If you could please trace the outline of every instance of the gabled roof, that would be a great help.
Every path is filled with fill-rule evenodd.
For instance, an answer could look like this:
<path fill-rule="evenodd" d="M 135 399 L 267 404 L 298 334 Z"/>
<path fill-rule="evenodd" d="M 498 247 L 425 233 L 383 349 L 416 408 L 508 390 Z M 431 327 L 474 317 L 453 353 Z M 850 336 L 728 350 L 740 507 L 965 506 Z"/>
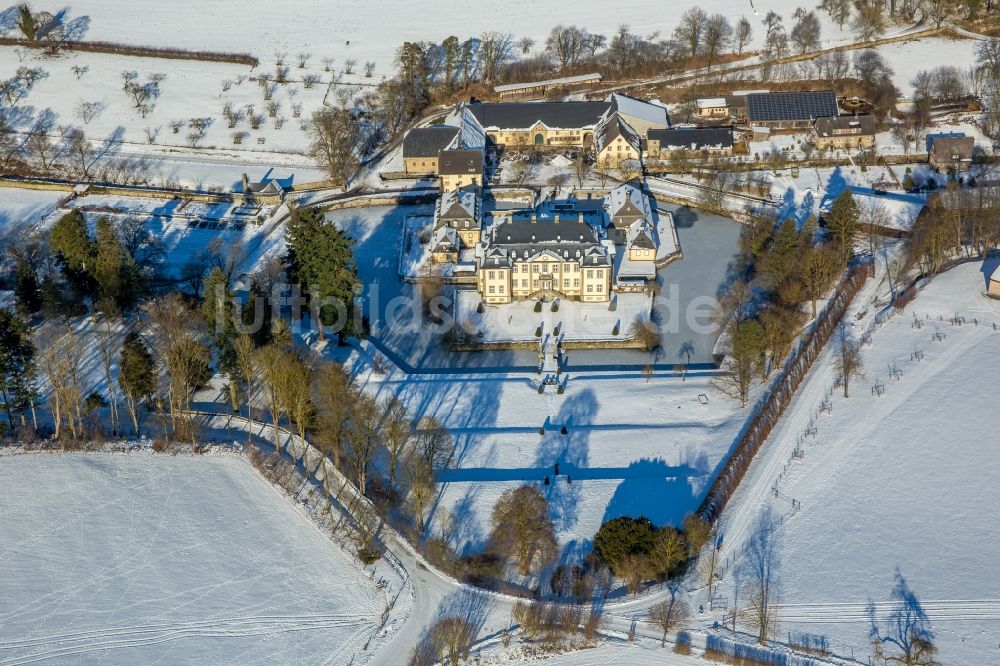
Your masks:
<path fill-rule="evenodd" d="M 963 136 L 959 137 L 949 136 L 932 139 L 930 154 L 936 162 L 971 161 L 973 156 L 974 148 L 974 138 L 970 136 Z"/>
<path fill-rule="evenodd" d="M 438 174 L 443 175 L 483 174 L 484 155 L 481 150 L 444 150 L 439 153 Z"/>
<path fill-rule="evenodd" d="M 619 137 L 621 137 L 638 152 L 641 152 L 641 139 L 637 132 L 616 112 L 606 119 L 601 122 L 597 127 L 595 133 L 598 151 L 603 150 L 604 147 Z"/>
<path fill-rule="evenodd" d="M 834 117 L 840 114 L 835 93 L 831 90 L 822 91 L 776 92 L 751 94 L 747 96 L 748 118 L 750 122 L 798 121 L 811 120 L 823 117 Z"/>
<path fill-rule="evenodd" d="M 614 92 L 609 99 L 612 106 L 612 111 L 626 117 L 639 119 L 653 125 L 664 127 L 669 126 L 669 118 L 665 107 Z"/>
<path fill-rule="evenodd" d="M 650 130 L 647 134 L 647 140 L 660 142 L 660 150 L 694 150 L 731 148 L 733 144 L 733 131 L 731 127 L 706 127 L 704 128 L 674 128 L 663 130 Z"/>
<path fill-rule="evenodd" d="M 483 128 L 499 130 L 528 130 L 539 122 L 551 129 L 578 129 L 594 127 L 611 106 L 608 102 L 577 101 L 579 102 L 517 102 L 469 104 L 467 108 Z"/>
<path fill-rule="evenodd" d="M 431 245 L 432 252 L 454 252 L 458 250 L 458 239 L 457 234 L 454 229 L 444 227 L 436 230 Z"/>
<path fill-rule="evenodd" d="M 419 127 L 408 132 L 403 142 L 403 158 L 437 157 L 440 151 L 452 147 L 458 136 L 460 128 L 446 125 L 433 125 L 426 127 Z"/>
<path fill-rule="evenodd" d="M 816 119 L 815 130 L 818 136 L 825 137 L 859 135 L 872 137 L 875 133 L 875 122 L 873 117 L 869 115 L 827 117 Z"/>
<path fill-rule="evenodd" d="M 605 210 L 613 222 L 617 219 L 622 218 L 625 225 L 631 224 L 635 220 L 647 218 L 649 213 L 648 200 L 639 188 L 629 184 L 623 184 L 610 191 L 604 199 Z"/>
<path fill-rule="evenodd" d="M 642 249 L 656 249 L 652 240 L 645 230 L 640 230 L 632 240 L 631 246 Z"/>
<path fill-rule="evenodd" d="M 475 186 L 468 186 L 456 190 L 443 193 L 438 203 L 437 211 L 439 220 L 467 219 L 471 218 L 477 220 L 481 205 L 479 188 Z"/>

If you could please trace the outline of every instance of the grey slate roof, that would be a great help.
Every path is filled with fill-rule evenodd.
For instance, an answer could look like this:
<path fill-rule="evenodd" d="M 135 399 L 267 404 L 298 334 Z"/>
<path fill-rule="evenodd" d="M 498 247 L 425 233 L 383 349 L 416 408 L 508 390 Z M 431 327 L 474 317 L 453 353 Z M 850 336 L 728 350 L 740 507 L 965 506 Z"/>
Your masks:
<path fill-rule="evenodd" d="M 747 96 L 748 119 L 751 123 L 756 122 L 797 121 L 811 120 L 822 117 L 832 117 L 840 115 L 835 94 L 832 90 L 818 91 L 756 93 Z"/>
<path fill-rule="evenodd" d="M 579 101 L 581 102 L 518 102 L 469 104 L 468 108 L 483 128 L 507 130 L 528 129 L 540 122 L 550 128 L 572 129 L 593 127 L 612 105 L 608 102 L 601 102 Z"/>
<path fill-rule="evenodd" d="M 444 150 L 439 153 L 438 174 L 445 175 L 482 174 L 483 170 L 484 156 L 482 150 Z"/>
<path fill-rule="evenodd" d="M 406 135 L 403 142 L 403 158 L 437 157 L 439 152 L 452 144 L 461 128 L 445 125 L 432 125 L 427 127 L 415 128 Z"/>
<path fill-rule="evenodd" d="M 707 127 L 703 128 L 674 128 L 662 130 L 650 130 L 647 134 L 647 141 L 659 141 L 661 150 L 700 150 L 708 148 L 731 148 L 733 144 L 733 131 L 731 127 Z"/>
<path fill-rule="evenodd" d="M 875 124 L 873 116 L 868 115 L 826 117 L 817 119 L 815 126 L 816 134 L 823 137 L 838 136 L 867 136 L 875 134 Z"/>

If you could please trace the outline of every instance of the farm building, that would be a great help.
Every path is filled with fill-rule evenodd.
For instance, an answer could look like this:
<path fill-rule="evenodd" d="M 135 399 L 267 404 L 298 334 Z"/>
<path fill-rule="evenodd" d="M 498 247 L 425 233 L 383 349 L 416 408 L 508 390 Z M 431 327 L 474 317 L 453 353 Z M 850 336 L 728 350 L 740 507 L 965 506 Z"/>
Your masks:
<path fill-rule="evenodd" d="M 814 128 L 814 138 L 816 147 L 822 150 L 847 149 L 869 149 L 875 146 L 876 125 L 874 117 L 869 115 L 856 115 L 854 116 L 822 117 L 817 119 Z"/>
<path fill-rule="evenodd" d="M 494 90 L 502 101 L 524 99 L 541 98 L 554 91 L 564 92 L 586 88 L 600 83 L 604 77 L 599 73 L 590 73 L 581 75 L 551 79 L 542 81 L 508 84 L 496 86 Z"/>
<path fill-rule="evenodd" d="M 969 136 L 939 136 L 937 137 L 928 137 L 929 151 L 929 163 L 933 168 L 961 171 L 968 171 L 971 167 L 974 151 L 974 138 Z"/>
<path fill-rule="evenodd" d="M 439 155 L 438 164 L 438 174 L 442 191 L 447 192 L 471 185 L 481 185 L 483 176 L 484 155 L 482 150 L 470 149 L 443 150 Z"/>
<path fill-rule="evenodd" d="M 665 158 L 671 153 L 700 154 L 710 154 L 731 155 L 733 147 L 733 127 L 706 127 L 704 128 L 676 128 L 652 130 L 647 134 L 646 155 L 652 158 Z"/>
<path fill-rule="evenodd" d="M 836 95 L 832 90 L 819 91 L 753 93 L 747 96 L 747 122 L 754 127 L 760 126 L 775 129 L 811 129 L 817 119 L 827 117 L 837 117 L 839 113 Z"/>
<path fill-rule="evenodd" d="M 403 142 L 403 151 L 404 169 L 407 174 L 418 175 L 436 175 L 438 171 L 438 159 L 441 151 L 457 147 L 461 128 L 445 125 L 432 125 L 427 127 L 416 128 L 408 132 Z"/>

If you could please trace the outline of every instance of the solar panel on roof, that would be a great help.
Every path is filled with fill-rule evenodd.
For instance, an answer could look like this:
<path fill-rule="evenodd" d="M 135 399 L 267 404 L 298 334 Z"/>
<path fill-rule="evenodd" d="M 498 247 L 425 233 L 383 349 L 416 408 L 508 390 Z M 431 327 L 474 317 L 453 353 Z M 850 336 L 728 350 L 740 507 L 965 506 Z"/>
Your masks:
<path fill-rule="evenodd" d="M 747 97 L 749 121 L 784 121 L 805 120 L 835 116 L 839 114 L 835 94 L 831 91 L 810 91 L 804 92 L 753 94 Z"/>

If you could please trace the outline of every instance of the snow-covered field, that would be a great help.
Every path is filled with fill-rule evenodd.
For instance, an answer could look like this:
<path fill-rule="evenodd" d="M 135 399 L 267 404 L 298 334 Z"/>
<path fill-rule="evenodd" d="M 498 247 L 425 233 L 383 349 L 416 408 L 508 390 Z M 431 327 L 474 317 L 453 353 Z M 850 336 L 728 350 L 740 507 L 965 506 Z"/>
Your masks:
<path fill-rule="evenodd" d="M 865 378 L 853 383 L 849 400 L 833 390 L 832 353 L 822 358 L 752 469 L 720 526 L 729 548 L 736 550 L 745 537 L 747 523 L 766 504 L 785 516 L 781 530 L 782 632 L 800 630 L 828 636 L 835 651 L 865 654 L 869 648 L 864 606 L 868 600 L 887 601 L 897 566 L 923 603 L 935 631 L 943 664 L 983 664 L 1000 662 L 1000 570 L 995 541 L 1000 522 L 994 509 L 1000 501 L 1000 487 L 996 485 L 995 390 L 1000 361 L 1000 303 L 985 297 L 986 277 L 998 261 L 962 265 L 931 280 L 911 305 L 877 329 L 863 352 Z M 788 460 L 797 441 L 805 451 L 803 459 Z M 832 401 L 832 413 L 816 415 L 824 398 Z M 801 437 L 812 421 L 817 429 L 816 437 Z M 961 327 L 949 323 L 956 314 L 967 320 Z M 871 395 L 875 384 L 885 387 L 881 398 Z M 801 509 L 792 513 L 789 498 L 801 502 Z M 775 482 L 782 496 L 776 499 L 769 490 Z M 890 378 L 891 367 L 902 372 L 899 380 Z M 914 352 L 922 352 L 923 360 L 912 360 Z M 944 338 L 937 342 L 932 336 L 940 330 Z"/>
<path fill-rule="evenodd" d="M 391 70 L 395 51 L 404 41 L 429 40 L 439 42 L 451 34 L 463 40 L 489 31 L 510 32 L 515 38 L 532 37 L 539 50 L 552 27 L 572 23 L 609 37 L 623 22 L 642 35 L 657 33 L 666 38 L 676 26 L 683 11 L 695 5 L 710 13 L 721 13 L 734 23 L 744 15 L 754 24 L 754 45 L 764 43 L 763 15 L 772 10 L 784 16 L 787 24 L 799 3 L 792 0 L 766 0 L 752 4 L 713 0 L 699 3 L 680 1 L 659 5 L 629 0 L 616 4 L 613 16 L 605 3 L 592 0 L 577 2 L 557 0 L 540 3 L 525 0 L 457 6 L 450 0 L 433 0 L 417 3 L 388 0 L 300 0 L 276 17 L 274 5 L 260 0 L 218 0 L 198 8 L 198 13 L 182 12 L 172 5 L 147 4 L 142 7 L 142 20 L 138 22 L 134 4 L 128 0 L 89 0 L 72 5 L 71 16 L 88 15 L 92 21 L 86 38 L 146 45 L 244 52 L 249 51 L 259 56 L 269 70 L 277 52 L 292 60 L 300 53 L 311 53 L 313 67 L 324 57 L 334 58 L 336 70 L 348 59 L 375 62 L 379 76 Z M 850 39 L 850 32 L 840 30 L 820 11 L 825 40 L 835 44 Z M 164 26 L 176 25 L 182 19 L 183 30 L 163 30 Z"/>
<path fill-rule="evenodd" d="M 0 193 L 0 235 L 14 235 L 18 233 L 30 233 L 34 227 L 54 211 L 60 201 L 66 197 L 66 192 L 60 192 L 22 189 L 18 188 L 1 188 Z"/>
<path fill-rule="evenodd" d="M 362 663 L 371 654 L 361 649 L 375 632 L 385 601 L 359 567 L 241 459 L 227 456 L 177 457 L 147 454 L 32 454 L 5 457 L 0 468 L 0 484 L 5 489 L 0 502 L 0 573 L 5 585 L 0 600 L 0 661 L 6 664 L 44 663 Z"/>

